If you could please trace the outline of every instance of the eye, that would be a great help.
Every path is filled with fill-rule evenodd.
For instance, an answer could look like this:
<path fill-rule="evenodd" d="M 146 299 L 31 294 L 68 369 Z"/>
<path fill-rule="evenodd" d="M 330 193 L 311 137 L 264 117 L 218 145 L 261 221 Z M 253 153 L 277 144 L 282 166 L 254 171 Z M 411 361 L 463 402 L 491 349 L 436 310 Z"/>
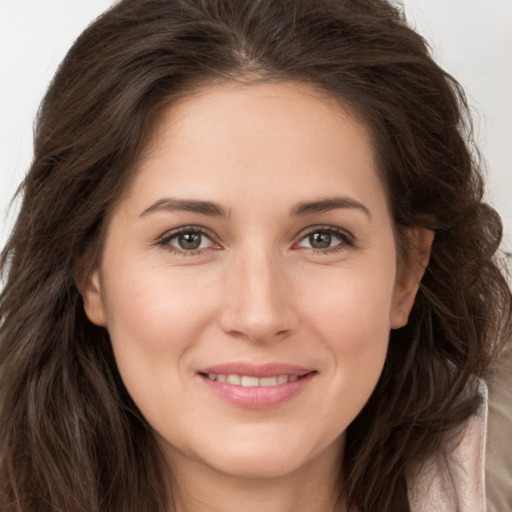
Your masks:
<path fill-rule="evenodd" d="M 297 245 L 300 248 L 307 248 L 319 252 L 333 252 L 344 248 L 353 246 L 354 244 L 350 235 L 342 230 L 327 227 L 325 228 L 317 228 L 311 231 L 301 238 Z"/>
<path fill-rule="evenodd" d="M 185 254 L 196 254 L 205 249 L 212 248 L 219 248 L 203 230 L 197 228 L 183 227 L 165 234 L 161 238 L 158 242 L 158 244 L 174 252 Z"/>

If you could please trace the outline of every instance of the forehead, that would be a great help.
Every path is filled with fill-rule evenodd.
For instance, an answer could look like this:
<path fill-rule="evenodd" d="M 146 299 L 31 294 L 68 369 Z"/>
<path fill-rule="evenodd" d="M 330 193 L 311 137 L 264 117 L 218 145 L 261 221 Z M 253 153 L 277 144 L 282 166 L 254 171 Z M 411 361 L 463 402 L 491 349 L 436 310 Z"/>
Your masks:
<path fill-rule="evenodd" d="M 189 136 L 188 143 L 200 144 L 204 150 L 212 146 L 219 147 L 219 142 L 231 142 L 235 148 L 237 142 L 243 142 L 246 146 L 249 138 L 256 142 L 270 143 L 269 134 L 275 141 L 275 145 L 279 144 L 282 150 L 297 150 L 300 142 L 307 138 L 312 144 L 339 144 L 338 133 L 341 124 L 350 126 L 355 137 L 362 139 L 371 147 L 371 132 L 356 111 L 349 105 L 321 90 L 306 84 L 293 82 L 244 84 L 227 82 L 205 85 L 180 98 L 172 105 L 161 112 L 155 127 L 148 149 L 147 156 L 167 143 L 172 135 L 182 138 Z"/>
<path fill-rule="evenodd" d="M 149 188 L 166 190 L 192 197 L 199 195 L 218 200 L 231 197 L 253 199 L 261 191 L 270 196 L 277 194 L 283 200 L 293 200 L 296 195 L 325 196 L 337 187 L 345 194 L 355 195 L 373 193 L 373 200 L 385 198 L 385 193 L 375 161 L 370 133 L 366 126 L 348 106 L 307 85 L 292 83 L 267 83 L 254 85 L 218 84 L 200 88 L 162 112 L 149 145 L 139 164 L 137 174 L 131 188 L 131 193 L 150 194 Z"/>

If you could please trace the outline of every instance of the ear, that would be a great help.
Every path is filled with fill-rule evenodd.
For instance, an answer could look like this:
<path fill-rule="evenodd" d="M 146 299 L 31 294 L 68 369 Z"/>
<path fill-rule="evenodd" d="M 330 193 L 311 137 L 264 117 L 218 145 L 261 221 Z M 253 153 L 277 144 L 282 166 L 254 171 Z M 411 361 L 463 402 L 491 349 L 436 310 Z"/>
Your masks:
<path fill-rule="evenodd" d="M 104 302 L 102 293 L 100 273 L 98 269 L 92 271 L 82 285 L 80 290 L 84 305 L 84 309 L 87 317 L 93 324 L 104 327 L 106 326 L 106 318 Z"/>
<path fill-rule="evenodd" d="M 424 228 L 416 227 L 407 230 L 406 234 L 407 244 L 405 261 L 399 262 L 398 267 L 391 313 L 391 328 L 396 329 L 406 325 L 422 278 L 428 265 L 434 236 L 434 231 Z"/>

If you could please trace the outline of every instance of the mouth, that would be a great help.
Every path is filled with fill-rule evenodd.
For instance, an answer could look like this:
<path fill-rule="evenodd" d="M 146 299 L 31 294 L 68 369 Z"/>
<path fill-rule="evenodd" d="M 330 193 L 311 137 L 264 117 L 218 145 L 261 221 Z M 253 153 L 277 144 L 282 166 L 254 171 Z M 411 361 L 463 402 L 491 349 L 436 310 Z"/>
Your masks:
<path fill-rule="evenodd" d="M 206 377 L 210 380 L 223 383 L 227 383 L 233 385 L 245 387 L 271 387 L 286 384 L 290 382 L 294 382 L 306 375 L 288 375 L 286 374 L 259 378 L 251 375 L 225 374 L 218 374 L 212 373 L 204 374 L 200 373 L 201 376 Z"/>
<path fill-rule="evenodd" d="M 252 409 L 262 409 L 279 406 L 290 400 L 305 390 L 316 375 L 318 371 L 287 365 L 270 365 L 256 366 L 244 364 L 229 364 L 210 368 L 199 371 L 198 375 L 210 391 L 223 400 L 238 407 Z"/>

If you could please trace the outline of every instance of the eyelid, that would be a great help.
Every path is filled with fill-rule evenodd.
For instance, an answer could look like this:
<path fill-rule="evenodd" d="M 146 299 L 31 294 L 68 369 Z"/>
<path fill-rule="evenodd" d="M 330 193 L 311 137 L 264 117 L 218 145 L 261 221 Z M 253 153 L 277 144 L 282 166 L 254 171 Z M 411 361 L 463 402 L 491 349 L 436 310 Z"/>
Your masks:
<path fill-rule="evenodd" d="M 305 238 L 316 232 L 321 231 L 330 233 L 346 241 L 346 244 L 340 244 L 324 249 L 319 249 L 311 248 L 312 251 L 322 253 L 337 252 L 335 251 L 348 247 L 356 247 L 356 240 L 353 234 L 348 230 L 330 225 L 313 225 L 315 226 L 310 226 L 302 230 L 296 237 L 296 241 L 293 245 L 295 246 Z"/>
<path fill-rule="evenodd" d="M 157 238 L 154 245 L 161 246 L 170 251 L 185 256 L 194 256 L 210 249 L 218 249 L 222 248 L 217 236 L 209 229 L 200 225 L 185 225 L 168 230 Z M 296 237 L 296 241 L 293 244 L 292 249 L 305 238 L 316 232 L 328 232 L 344 241 L 332 247 L 320 249 L 304 247 L 300 249 L 310 249 L 313 253 L 327 254 L 348 248 L 356 246 L 355 237 L 351 232 L 345 229 L 330 225 L 313 225 L 303 229 Z M 180 233 L 197 233 L 209 239 L 215 247 L 204 247 L 199 249 L 191 250 L 181 249 L 170 244 L 169 242 Z"/>
<path fill-rule="evenodd" d="M 199 225 L 185 225 L 174 228 L 167 231 L 158 237 L 154 244 L 154 245 L 161 246 L 172 252 L 178 253 L 184 255 L 196 255 L 212 247 L 203 248 L 189 251 L 173 246 L 168 242 L 181 233 L 197 233 L 209 239 L 213 244 L 217 245 L 216 249 L 221 247 L 217 239 L 217 236 L 209 229 Z"/>

